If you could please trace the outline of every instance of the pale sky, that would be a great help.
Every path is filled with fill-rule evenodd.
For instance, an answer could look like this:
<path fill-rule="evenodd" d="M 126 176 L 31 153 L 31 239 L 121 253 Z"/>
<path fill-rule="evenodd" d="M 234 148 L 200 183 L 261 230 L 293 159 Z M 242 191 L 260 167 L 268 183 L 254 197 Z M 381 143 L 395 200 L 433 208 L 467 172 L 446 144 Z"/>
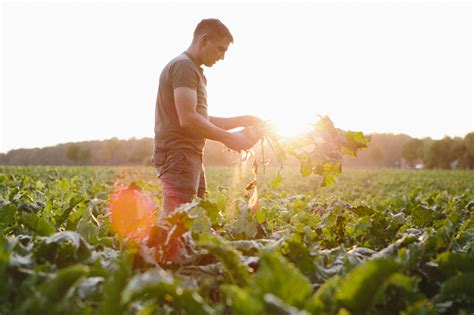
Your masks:
<path fill-rule="evenodd" d="M 202 18 L 217 17 L 228 26 L 235 39 L 224 60 L 205 70 L 208 81 L 209 115 L 224 116 L 252 114 L 272 121 L 288 132 L 307 129 L 319 114 L 328 115 L 339 128 L 358 131 L 403 133 L 416 137 L 463 136 L 474 129 L 472 62 L 473 9 L 471 1 L 450 2 L 444 1 L 317 1 L 313 3 L 297 1 L 279 2 L 206 2 L 120 1 L 2 1 L 1 44 L 1 60 L 0 153 L 16 148 L 44 147 L 71 141 L 99 140 L 114 137 L 122 139 L 153 137 L 154 111 L 159 74 L 166 63 L 189 46 L 195 26 Z"/>

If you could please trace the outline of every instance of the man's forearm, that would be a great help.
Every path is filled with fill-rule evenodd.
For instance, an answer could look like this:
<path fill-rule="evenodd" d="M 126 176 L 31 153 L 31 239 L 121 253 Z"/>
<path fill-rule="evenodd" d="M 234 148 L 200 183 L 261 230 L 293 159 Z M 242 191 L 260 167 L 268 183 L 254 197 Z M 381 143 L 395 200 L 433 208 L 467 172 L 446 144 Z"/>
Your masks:
<path fill-rule="evenodd" d="M 252 116 L 239 116 L 226 118 L 222 117 L 209 116 L 209 121 L 214 125 L 222 129 L 227 130 L 228 130 L 240 127 L 246 127 L 254 124 Z"/>
<path fill-rule="evenodd" d="M 224 142 L 228 139 L 229 135 L 225 128 L 222 128 L 221 126 L 214 124 L 211 120 L 207 120 L 203 117 L 199 115 L 193 115 L 193 117 L 189 119 L 189 122 L 183 127 L 191 132 L 195 133 L 201 137 L 215 141 Z"/>
<path fill-rule="evenodd" d="M 198 136 L 208 139 L 221 142 L 222 143 L 229 148 L 236 151 L 247 150 L 255 144 L 250 140 L 248 136 L 240 132 L 229 132 L 217 126 L 199 114 L 189 114 L 183 116 L 180 122 L 181 127 Z"/>

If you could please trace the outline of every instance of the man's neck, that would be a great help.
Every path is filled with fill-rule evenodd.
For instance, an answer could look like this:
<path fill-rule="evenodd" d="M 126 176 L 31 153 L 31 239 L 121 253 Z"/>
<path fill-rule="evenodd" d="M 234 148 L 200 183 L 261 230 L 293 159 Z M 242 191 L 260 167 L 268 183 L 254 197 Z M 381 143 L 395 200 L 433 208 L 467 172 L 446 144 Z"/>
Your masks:
<path fill-rule="evenodd" d="M 197 64 L 200 66 L 202 65 L 202 63 L 199 59 L 198 55 L 199 55 L 196 48 L 195 47 L 191 45 L 186 51 L 186 52 L 191 59 Z"/>

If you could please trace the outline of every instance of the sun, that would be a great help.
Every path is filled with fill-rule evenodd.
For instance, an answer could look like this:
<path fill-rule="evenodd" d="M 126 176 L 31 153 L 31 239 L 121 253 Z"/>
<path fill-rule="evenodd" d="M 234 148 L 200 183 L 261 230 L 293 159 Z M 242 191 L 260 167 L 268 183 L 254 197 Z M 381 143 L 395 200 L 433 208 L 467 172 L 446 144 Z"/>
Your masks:
<path fill-rule="evenodd" d="M 312 130 L 312 124 L 316 121 L 314 115 L 308 115 L 311 117 L 308 117 L 302 114 L 292 113 L 288 113 L 288 115 L 282 116 L 273 117 L 270 121 L 272 127 L 276 132 L 279 136 L 286 138 L 294 138 L 302 135 Z"/>

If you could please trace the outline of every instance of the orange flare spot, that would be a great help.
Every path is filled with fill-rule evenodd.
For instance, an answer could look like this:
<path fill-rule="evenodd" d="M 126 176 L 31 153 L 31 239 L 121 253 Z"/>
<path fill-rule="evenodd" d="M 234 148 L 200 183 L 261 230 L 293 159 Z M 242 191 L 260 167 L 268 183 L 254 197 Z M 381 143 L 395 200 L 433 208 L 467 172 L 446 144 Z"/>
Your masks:
<path fill-rule="evenodd" d="M 132 239 L 137 241 L 141 241 L 148 237 L 156 220 L 155 206 L 151 199 L 146 196 L 139 191 L 131 187 L 128 188 L 120 189 L 114 192 L 111 197 L 109 207 L 111 213 L 110 220 L 113 228 L 122 239 Z"/>

